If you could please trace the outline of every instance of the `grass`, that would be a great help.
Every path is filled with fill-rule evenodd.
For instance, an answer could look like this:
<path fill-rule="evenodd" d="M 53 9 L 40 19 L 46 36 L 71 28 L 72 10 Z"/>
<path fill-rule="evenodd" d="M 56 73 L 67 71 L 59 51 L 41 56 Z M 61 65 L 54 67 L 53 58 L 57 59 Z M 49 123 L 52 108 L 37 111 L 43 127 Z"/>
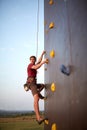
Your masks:
<path fill-rule="evenodd" d="M 0 130 L 43 130 L 43 124 L 39 125 L 37 123 L 34 117 L 22 116 L 22 117 L 8 118 L 0 118 Z"/>

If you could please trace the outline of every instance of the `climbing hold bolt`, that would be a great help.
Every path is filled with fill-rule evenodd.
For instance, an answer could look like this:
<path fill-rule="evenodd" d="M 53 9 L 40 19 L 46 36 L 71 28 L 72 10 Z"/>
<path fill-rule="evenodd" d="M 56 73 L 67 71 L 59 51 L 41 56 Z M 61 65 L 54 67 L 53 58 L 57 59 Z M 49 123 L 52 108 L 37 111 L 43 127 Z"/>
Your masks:
<path fill-rule="evenodd" d="M 45 30 L 45 33 L 48 34 L 48 30 Z"/>
<path fill-rule="evenodd" d="M 54 27 L 54 22 L 51 22 L 49 25 L 49 29 L 55 28 Z"/>
<path fill-rule="evenodd" d="M 55 53 L 53 49 L 50 53 L 50 57 L 53 58 L 55 55 Z"/>
<path fill-rule="evenodd" d="M 46 23 L 48 22 L 44 21 L 44 25 L 48 24 Z"/>
<path fill-rule="evenodd" d="M 47 71 L 47 68 L 45 68 L 45 71 Z"/>
<path fill-rule="evenodd" d="M 51 91 L 53 91 L 54 92 L 56 88 L 55 84 L 53 82 L 51 85 Z"/>
<path fill-rule="evenodd" d="M 52 125 L 52 129 L 50 130 L 57 130 L 57 128 L 56 123 L 53 123 Z"/>

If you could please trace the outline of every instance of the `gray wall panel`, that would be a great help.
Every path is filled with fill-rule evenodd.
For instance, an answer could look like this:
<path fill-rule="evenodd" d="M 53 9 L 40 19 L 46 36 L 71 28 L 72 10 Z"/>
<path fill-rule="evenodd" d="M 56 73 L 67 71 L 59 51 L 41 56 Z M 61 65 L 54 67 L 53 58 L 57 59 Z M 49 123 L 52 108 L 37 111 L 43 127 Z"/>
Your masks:
<path fill-rule="evenodd" d="M 45 22 L 44 31 L 44 47 L 47 53 L 46 55 L 49 59 L 49 64 L 44 67 L 48 70 L 45 70 L 45 83 L 47 84 L 46 91 L 47 97 L 48 97 L 45 103 L 45 116 L 49 118 L 49 123 L 47 126 L 45 123 L 44 129 L 47 130 L 51 130 L 52 124 L 56 122 L 57 128 L 57 130 L 86 130 L 87 128 L 87 123 L 86 125 L 87 119 L 87 68 L 86 70 L 87 62 L 87 57 L 86 59 L 87 53 L 87 0 L 54 0 L 54 4 L 53 5 L 49 5 L 49 0 L 44 0 L 44 18 Z M 69 65 L 71 66 L 71 72 L 70 76 L 67 76 L 60 72 L 60 65 L 63 64 L 66 66 Z M 55 83 L 56 87 L 56 91 L 54 92 L 51 91 L 50 87 L 53 82 Z M 53 58 L 50 57 L 50 52 L 53 48 L 55 52 L 55 57 Z M 49 23 L 53 21 L 55 25 L 53 29 L 49 29 Z"/>

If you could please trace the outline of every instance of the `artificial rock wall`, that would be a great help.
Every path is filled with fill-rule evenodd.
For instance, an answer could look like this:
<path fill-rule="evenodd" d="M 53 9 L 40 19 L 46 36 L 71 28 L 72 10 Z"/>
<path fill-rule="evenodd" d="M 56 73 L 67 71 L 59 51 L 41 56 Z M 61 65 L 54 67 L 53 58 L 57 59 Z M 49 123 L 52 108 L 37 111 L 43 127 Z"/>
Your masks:
<path fill-rule="evenodd" d="M 49 62 L 45 67 L 45 83 L 47 84 L 46 89 L 47 100 L 45 102 L 45 116 L 49 119 L 49 123 L 45 124 L 44 126 L 44 130 L 86 130 L 87 128 L 87 0 L 44 0 L 44 48 L 46 51 L 46 57 L 49 58 Z M 60 69 L 61 65 L 64 65 L 65 67 L 69 66 L 70 72 L 69 76 L 63 73 L 62 73 Z M 52 85 L 53 82 L 53 87 Z"/>

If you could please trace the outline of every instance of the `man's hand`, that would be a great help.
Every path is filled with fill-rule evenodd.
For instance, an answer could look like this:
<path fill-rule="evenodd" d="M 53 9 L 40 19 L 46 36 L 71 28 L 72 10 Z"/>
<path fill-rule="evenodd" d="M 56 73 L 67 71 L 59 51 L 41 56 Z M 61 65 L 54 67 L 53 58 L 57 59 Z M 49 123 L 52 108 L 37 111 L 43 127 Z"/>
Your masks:
<path fill-rule="evenodd" d="M 47 58 L 43 60 L 43 63 L 47 63 L 48 65 L 48 59 Z"/>
<path fill-rule="evenodd" d="M 43 56 L 46 52 L 47 51 L 43 51 L 37 63 L 38 65 L 42 60 Z"/>
<path fill-rule="evenodd" d="M 33 67 L 31 68 L 36 70 L 40 68 L 43 64 L 47 63 L 48 65 L 48 59 L 47 58 L 45 59 L 39 63 L 32 66 Z"/>
<path fill-rule="evenodd" d="M 44 51 L 43 50 L 42 55 L 46 54 L 46 51 Z"/>

